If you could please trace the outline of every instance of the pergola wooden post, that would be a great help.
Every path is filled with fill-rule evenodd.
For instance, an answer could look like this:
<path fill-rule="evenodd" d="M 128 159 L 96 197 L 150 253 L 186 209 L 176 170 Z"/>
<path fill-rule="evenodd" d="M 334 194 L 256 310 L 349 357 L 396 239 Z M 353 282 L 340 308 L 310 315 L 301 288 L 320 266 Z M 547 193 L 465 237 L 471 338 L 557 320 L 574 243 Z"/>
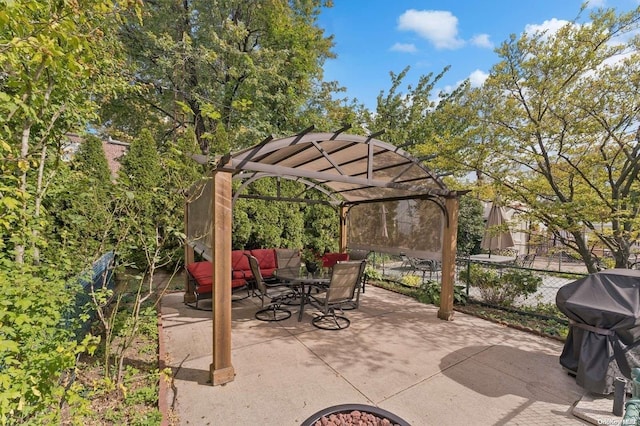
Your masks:
<path fill-rule="evenodd" d="M 347 214 L 348 208 L 342 205 L 339 210 L 340 221 L 339 238 L 339 252 L 344 253 L 347 249 L 347 228 L 346 224 L 347 220 Z"/>
<path fill-rule="evenodd" d="M 442 260 L 442 283 L 440 299 L 440 308 L 437 315 L 440 319 L 449 321 L 453 320 L 453 301 L 455 274 L 455 264 L 457 245 L 457 235 L 459 207 L 459 200 L 457 195 L 445 199 L 446 211 L 448 215 L 443 237 Z"/>
<path fill-rule="evenodd" d="M 231 258 L 232 200 L 232 175 L 229 171 L 217 170 L 213 172 L 212 213 L 214 221 L 212 228 L 212 256 L 215 261 L 214 266 L 212 296 L 213 344 L 213 361 L 210 367 L 210 377 L 213 385 L 219 385 L 234 381 L 235 372 L 231 362 L 231 327 L 232 323 L 231 312 L 231 279 L 232 273 Z"/>

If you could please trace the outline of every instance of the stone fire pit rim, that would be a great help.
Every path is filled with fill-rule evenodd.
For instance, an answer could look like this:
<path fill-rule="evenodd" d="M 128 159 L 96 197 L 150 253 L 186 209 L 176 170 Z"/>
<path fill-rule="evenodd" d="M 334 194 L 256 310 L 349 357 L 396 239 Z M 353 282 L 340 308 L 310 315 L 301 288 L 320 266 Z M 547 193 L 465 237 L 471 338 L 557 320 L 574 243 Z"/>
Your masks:
<path fill-rule="evenodd" d="M 311 426 L 316 422 L 322 418 L 322 417 L 340 413 L 348 413 L 354 411 L 358 411 L 375 415 L 379 417 L 388 419 L 392 423 L 402 426 L 411 426 L 410 424 L 395 414 L 381 408 L 375 406 L 363 404 L 342 404 L 328 407 L 315 413 L 301 423 L 301 426 Z"/>

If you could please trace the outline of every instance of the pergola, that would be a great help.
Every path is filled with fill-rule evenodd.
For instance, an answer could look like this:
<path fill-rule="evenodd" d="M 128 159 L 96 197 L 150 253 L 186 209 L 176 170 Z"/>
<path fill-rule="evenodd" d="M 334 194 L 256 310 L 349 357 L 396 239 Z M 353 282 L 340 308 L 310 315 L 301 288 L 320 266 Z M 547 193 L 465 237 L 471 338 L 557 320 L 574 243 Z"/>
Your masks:
<path fill-rule="evenodd" d="M 255 146 L 234 154 L 228 154 L 215 160 L 210 176 L 201 183 L 194 186 L 185 210 L 187 240 L 185 262 L 193 262 L 195 250 L 214 262 L 212 302 L 213 336 L 213 358 L 210 370 L 212 385 L 218 385 L 233 381 L 235 374 L 231 357 L 231 260 L 232 242 L 231 234 L 234 200 L 244 196 L 243 191 L 251 182 L 267 177 L 296 180 L 327 195 L 328 202 L 340 210 L 340 250 L 363 248 L 434 258 L 442 261 L 442 288 L 438 318 L 452 320 L 458 209 L 459 192 L 448 190 L 440 178 L 423 165 L 421 161 L 399 148 L 377 139 L 378 134 L 363 136 L 344 133 L 349 127 L 330 133 L 311 133 L 313 127 L 294 136 L 278 139 L 270 137 Z M 309 202 L 305 197 L 282 197 L 278 191 L 277 195 L 261 199 L 295 202 Z M 192 302 L 195 296 L 187 291 L 184 302 Z M 373 211 L 382 211 L 377 220 L 371 220 Z M 234 194 L 232 187 L 233 180 L 240 181 Z M 386 229 L 389 222 L 392 229 Z"/>

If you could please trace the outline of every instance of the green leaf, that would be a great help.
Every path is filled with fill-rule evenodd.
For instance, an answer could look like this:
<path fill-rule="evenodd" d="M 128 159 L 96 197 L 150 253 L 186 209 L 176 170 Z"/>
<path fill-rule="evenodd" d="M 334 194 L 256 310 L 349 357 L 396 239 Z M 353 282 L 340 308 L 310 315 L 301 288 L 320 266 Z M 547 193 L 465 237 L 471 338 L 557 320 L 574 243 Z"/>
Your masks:
<path fill-rule="evenodd" d="M 19 352 L 19 346 L 15 341 L 7 340 L 0 339 L 0 353 L 5 352 Z"/>

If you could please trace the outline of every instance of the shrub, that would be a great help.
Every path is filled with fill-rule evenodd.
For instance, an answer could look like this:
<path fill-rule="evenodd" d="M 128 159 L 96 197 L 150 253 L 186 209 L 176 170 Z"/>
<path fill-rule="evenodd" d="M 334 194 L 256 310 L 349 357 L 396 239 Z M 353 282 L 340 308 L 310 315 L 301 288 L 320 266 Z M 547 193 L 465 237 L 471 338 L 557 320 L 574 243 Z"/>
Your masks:
<path fill-rule="evenodd" d="M 529 271 L 521 270 L 508 270 L 501 273 L 494 269 L 487 268 L 474 264 L 469 267 L 469 274 L 465 269 L 461 274 L 461 279 L 470 285 L 478 289 L 484 302 L 497 305 L 501 305 L 512 306 L 518 297 L 527 297 L 536 292 L 542 282 L 542 278 Z"/>
<path fill-rule="evenodd" d="M 401 278 L 401 282 L 406 286 L 416 288 L 420 286 L 421 279 L 422 278 L 416 275 L 406 275 Z"/>
<path fill-rule="evenodd" d="M 372 266 L 368 264 L 365 268 L 364 274 L 367 281 L 373 280 L 374 281 L 379 281 L 383 278 L 381 273 Z"/>
<path fill-rule="evenodd" d="M 5 424 L 27 423 L 54 424 L 59 421 L 59 407 L 62 400 L 66 400 L 71 405 L 84 403 L 77 393 L 78 389 L 69 378 L 68 372 L 72 371 L 76 364 L 76 356 L 95 343 L 90 335 L 78 344 L 76 337 L 77 323 L 71 320 L 77 288 L 67 284 L 58 274 L 45 267 L 37 268 L 6 263 L 0 265 L 0 423 Z"/>
<path fill-rule="evenodd" d="M 438 305 L 440 304 L 441 283 L 429 280 L 422 284 L 418 293 L 417 298 L 422 303 Z M 454 304 L 466 304 L 467 297 L 466 295 L 464 286 L 454 286 Z"/>

